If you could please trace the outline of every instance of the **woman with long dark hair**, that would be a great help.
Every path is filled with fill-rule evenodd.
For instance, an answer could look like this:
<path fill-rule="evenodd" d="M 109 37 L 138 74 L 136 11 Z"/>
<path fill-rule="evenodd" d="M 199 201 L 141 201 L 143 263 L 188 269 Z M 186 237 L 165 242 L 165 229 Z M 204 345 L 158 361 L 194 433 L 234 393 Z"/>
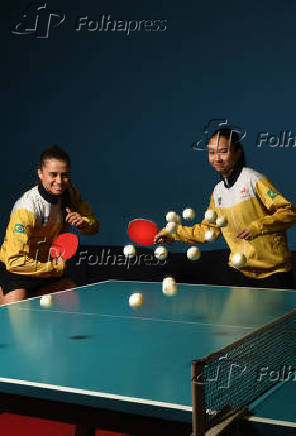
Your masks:
<path fill-rule="evenodd" d="M 22 300 L 28 297 L 46 293 L 47 289 L 61 290 L 74 286 L 71 280 L 64 278 L 65 261 L 62 257 L 52 258 L 50 252 L 50 247 L 59 234 L 66 232 L 70 225 L 76 227 L 82 234 L 94 234 L 98 232 L 99 224 L 88 203 L 84 201 L 76 187 L 70 182 L 70 159 L 67 153 L 58 146 L 53 146 L 42 153 L 39 160 L 38 173 L 38 184 L 23 194 L 16 202 L 12 210 L 4 241 L 0 250 L 0 304 Z"/>
<path fill-rule="evenodd" d="M 291 260 L 291 254 L 288 248 L 286 230 L 296 222 L 296 210 L 271 183 L 265 176 L 252 169 L 246 167 L 243 147 L 240 143 L 237 133 L 229 128 L 224 128 L 216 131 L 209 140 L 208 148 L 210 165 L 220 174 L 221 180 L 215 187 L 211 197 L 209 209 L 214 211 L 217 217 L 222 218 L 223 226 L 219 227 L 219 221 L 210 222 L 203 220 L 201 224 L 190 226 L 178 226 L 175 234 L 169 235 L 164 228 L 155 238 L 155 242 L 160 243 L 176 240 L 191 243 L 207 243 L 207 230 L 213 230 L 211 239 L 216 239 L 222 233 L 231 251 L 229 261 L 229 282 L 241 286 L 293 288 L 293 280 Z"/>

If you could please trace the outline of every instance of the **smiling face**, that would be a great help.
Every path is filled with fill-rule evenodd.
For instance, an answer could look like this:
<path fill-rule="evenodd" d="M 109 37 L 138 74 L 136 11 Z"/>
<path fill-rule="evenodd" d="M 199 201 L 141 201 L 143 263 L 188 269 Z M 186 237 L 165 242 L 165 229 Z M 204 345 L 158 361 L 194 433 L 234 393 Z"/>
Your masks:
<path fill-rule="evenodd" d="M 233 170 L 236 166 L 238 161 L 241 156 L 241 150 L 239 147 L 236 151 L 233 146 L 230 145 L 230 139 L 223 136 L 214 135 L 209 142 L 209 161 L 210 165 L 214 167 L 216 171 L 220 173 L 222 177 L 229 177 Z"/>
<path fill-rule="evenodd" d="M 44 188 L 49 192 L 54 195 L 61 195 L 65 190 L 69 182 L 70 178 L 68 165 L 66 161 L 55 159 L 45 159 L 43 167 L 38 169 L 38 176 L 41 181 Z"/>

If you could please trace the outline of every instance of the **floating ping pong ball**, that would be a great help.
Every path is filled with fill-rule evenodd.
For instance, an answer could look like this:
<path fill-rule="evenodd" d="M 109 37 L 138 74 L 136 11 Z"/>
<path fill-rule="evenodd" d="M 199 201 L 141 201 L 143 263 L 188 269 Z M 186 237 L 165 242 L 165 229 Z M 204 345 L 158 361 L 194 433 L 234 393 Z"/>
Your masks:
<path fill-rule="evenodd" d="M 46 294 L 48 295 L 43 295 L 40 299 L 40 306 L 45 307 L 50 307 L 54 304 L 53 303 L 54 300 L 52 295 Z"/>
<path fill-rule="evenodd" d="M 136 253 L 135 247 L 131 244 L 129 245 L 125 245 L 124 248 L 123 252 L 125 257 L 126 257 L 130 259 L 134 257 L 135 257 Z"/>
<path fill-rule="evenodd" d="M 194 210 L 190 208 L 187 208 L 183 210 L 182 215 L 185 220 L 193 220 L 195 217 L 195 212 Z"/>
<path fill-rule="evenodd" d="M 205 233 L 205 240 L 209 242 L 214 240 L 216 239 L 214 230 L 210 229 L 212 230 L 207 230 Z"/>
<path fill-rule="evenodd" d="M 176 284 L 176 282 L 175 278 L 171 276 L 168 276 L 163 279 L 163 284 Z"/>
<path fill-rule="evenodd" d="M 171 296 L 176 295 L 177 291 L 177 285 L 175 281 L 171 282 L 166 281 L 168 282 L 163 281 L 162 286 L 162 290 L 163 294 L 168 295 L 166 296 Z"/>
<path fill-rule="evenodd" d="M 137 292 L 132 294 L 131 294 L 129 298 L 129 305 L 132 307 L 139 307 L 143 305 L 144 303 L 144 297 L 142 293 Z"/>
<path fill-rule="evenodd" d="M 232 255 L 231 261 L 234 266 L 238 268 L 242 268 L 247 265 L 247 260 L 244 254 L 238 253 L 236 253 Z"/>
<path fill-rule="evenodd" d="M 187 251 L 187 258 L 190 260 L 196 260 L 200 259 L 200 254 L 201 256 L 200 249 L 197 247 L 191 246 Z"/>
<path fill-rule="evenodd" d="M 215 222 L 217 215 L 215 211 L 210 209 L 208 209 L 205 213 L 205 220 L 209 222 L 210 223 L 211 223 Z"/>
<path fill-rule="evenodd" d="M 219 227 L 223 227 L 227 225 L 227 218 L 224 216 L 219 216 L 216 220 L 216 225 Z"/>
<path fill-rule="evenodd" d="M 166 214 L 166 218 L 167 222 L 176 222 L 177 220 L 177 216 L 178 216 L 176 212 L 174 211 L 170 211 Z"/>
<path fill-rule="evenodd" d="M 177 226 L 176 222 L 171 221 L 167 223 L 166 227 L 166 231 L 170 234 L 174 234 L 176 232 Z"/>
<path fill-rule="evenodd" d="M 154 251 L 154 255 L 157 259 L 162 260 L 166 259 L 168 255 L 168 251 L 164 246 L 160 245 Z"/>
<path fill-rule="evenodd" d="M 168 276 L 164 278 L 162 282 L 162 291 L 165 295 L 170 296 L 172 296 L 176 294 L 177 292 L 177 286 L 175 278 L 171 276 Z"/>

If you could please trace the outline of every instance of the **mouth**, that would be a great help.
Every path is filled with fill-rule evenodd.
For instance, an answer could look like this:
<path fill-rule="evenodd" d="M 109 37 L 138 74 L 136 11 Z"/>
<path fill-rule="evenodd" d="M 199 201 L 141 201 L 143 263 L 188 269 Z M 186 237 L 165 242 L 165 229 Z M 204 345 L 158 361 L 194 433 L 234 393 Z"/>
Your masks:
<path fill-rule="evenodd" d="M 53 187 L 52 189 L 54 190 L 52 191 L 61 192 L 64 190 L 60 187 Z"/>

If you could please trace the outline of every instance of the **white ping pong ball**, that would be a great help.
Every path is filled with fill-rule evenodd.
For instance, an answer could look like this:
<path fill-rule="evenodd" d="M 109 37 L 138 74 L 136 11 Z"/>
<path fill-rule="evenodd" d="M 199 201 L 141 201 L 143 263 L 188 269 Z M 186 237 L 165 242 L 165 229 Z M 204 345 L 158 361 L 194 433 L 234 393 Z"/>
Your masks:
<path fill-rule="evenodd" d="M 209 242 L 214 240 L 216 239 L 214 230 L 210 229 L 212 230 L 207 230 L 205 233 L 205 240 Z"/>
<path fill-rule="evenodd" d="M 166 218 L 167 222 L 176 222 L 177 220 L 178 215 L 177 214 L 175 211 L 169 211 L 168 213 L 167 211 Z"/>
<path fill-rule="evenodd" d="M 195 216 L 195 212 L 194 210 L 190 208 L 187 208 L 183 210 L 182 215 L 185 220 L 194 220 Z"/>
<path fill-rule="evenodd" d="M 45 307 L 51 307 L 53 304 L 54 300 L 52 295 L 48 294 L 47 295 L 43 295 L 40 299 L 40 306 Z"/>
<path fill-rule="evenodd" d="M 166 230 L 169 234 L 173 234 L 175 233 L 177 229 L 177 225 L 176 222 L 175 222 L 172 221 L 168 222 L 166 226 Z"/>
<path fill-rule="evenodd" d="M 168 296 L 173 296 L 177 294 L 177 286 L 176 282 L 170 282 L 172 283 L 167 282 L 163 282 L 162 286 L 162 290 L 163 294 L 164 294 Z"/>
<path fill-rule="evenodd" d="M 137 292 L 132 294 L 131 294 L 129 298 L 129 305 L 132 307 L 138 307 L 143 306 L 144 302 L 144 297 L 142 293 Z"/>
<path fill-rule="evenodd" d="M 244 254 L 238 253 L 236 253 L 232 255 L 231 262 L 234 266 L 238 268 L 242 268 L 246 266 L 247 262 L 247 260 Z"/>
<path fill-rule="evenodd" d="M 210 223 L 214 223 L 217 217 L 217 215 L 215 211 L 210 209 L 208 209 L 205 213 L 205 220 L 209 222 Z"/>
<path fill-rule="evenodd" d="M 162 260 L 166 259 L 168 255 L 168 251 L 164 246 L 160 245 L 154 251 L 154 255 L 157 259 Z"/>
<path fill-rule="evenodd" d="M 191 246 L 187 251 L 187 258 L 190 260 L 199 260 L 201 255 L 200 250 L 198 247 Z"/>
<path fill-rule="evenodd" d="M 136 253 L 136 249 L 135 249 L 134 245 L 130 244 L 131 245 L 125 245 L 124 248 L 123 252 L 125 257 L 129 258 L 130 259 L 134 257 L 135 257 Z"/>
<path fill-rule="evenodd" d="M 168 276 L 164 278 L 162 282 L 164 284 L 175 284 L 176 282 L 175 278 L 171 276 Z"/>
<path fill-rule="evenodd" d="M 219 216 L 216 220 L 216 225 L 219 227 L 223 227 L 227 225 L 227 218 L 224 216 Z"/>

